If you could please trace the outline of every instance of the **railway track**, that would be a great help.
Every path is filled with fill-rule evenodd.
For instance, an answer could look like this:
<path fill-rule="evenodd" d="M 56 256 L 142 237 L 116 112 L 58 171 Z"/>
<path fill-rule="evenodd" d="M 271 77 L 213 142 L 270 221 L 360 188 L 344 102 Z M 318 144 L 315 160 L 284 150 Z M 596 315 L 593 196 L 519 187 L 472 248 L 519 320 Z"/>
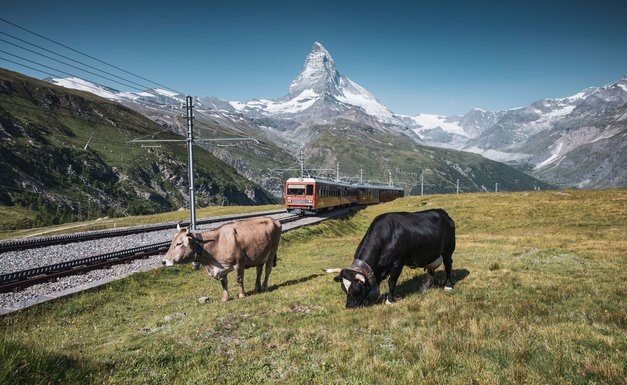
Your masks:
<path fill-rule="evenodd" d="M 80 233 L 55 236 L 32 238 L 27 238 L 5 241 L 0 241 L 0 253 L 17 250 L 23 250 L 47 246 L 98 239 L 108 238 L 154 231 L 169 229 L 174 227 L 177 223 L 173 222 L 171 223 L 141 226 L 136 226 L 120 229 L 95 231 Z M 196 221 L 198 226 L 229 220 L 243 219 L 261 215 L 258 213 L 235 215 L 225 217 L 218 217 Z M 284 213 L 284 210 L 271 211 L 265 212 L 262 215 L 270 215 Z M 189 222 L 181 222 L 181 226 L 189 226 Z"/>
<path fill-rule="evenodd" d="M 7 292 L 69 275 L 81 274 L 91 270 L 103 268 L 116 264 L 129 262 L 135 259 L 144 258 L 153 255 L 166 252 L 171 244 L 171 240 L 158 243 L 97 255 L 29 269 L 0 275 L 0 293 Z M 303 218 L 295 215 L 279 219 L 282 224 L 296 221 Z M 223 218 L 218 220 L 207 220 L 202 224 L 208 224 L 226 220 Z M 243 218 L 241 215 L 236 218 L 229 217 L 229 220 Z M 172 228 L 172 224 L 168 224 L 166 229 Z M 160 226 L 154 226 L 160 230 L 164 228 Z M 279 211 L 275 213 L 284 213 L 284 211 Z M 127 233 L 117 234 L 120 235 L 127 235 Z M 244 217 L 250 217 L 255 215 L 249 215 Z M 108 238 L 114 235 L 107 235 Z"/>

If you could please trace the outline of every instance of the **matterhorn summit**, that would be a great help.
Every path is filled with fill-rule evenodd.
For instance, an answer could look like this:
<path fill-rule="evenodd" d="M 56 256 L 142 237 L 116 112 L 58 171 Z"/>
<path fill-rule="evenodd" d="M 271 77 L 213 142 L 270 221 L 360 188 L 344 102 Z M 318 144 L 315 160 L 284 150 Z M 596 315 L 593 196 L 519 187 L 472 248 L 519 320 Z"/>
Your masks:
<path fill-rule="evenodd" d="M 328 122 L 342 118 L 373 126 L 406 128 L 406 124 L 397 117 L 373 95 L 364 88 L 347 77 L 340 74 L 337 69 L 334 61 L 330 54 L 321 43 L 315 42 L 307 57 L 300 73 L 291 83 L 287 95 L 279 99 L 255 99 L 246 103 L 236 102 L 230 102 L 231 106 L 239 112 L 254 120 L 279 129 L 291 129 L 317 122 Z"/>
<path fill-rule="evenodd" d="M 318 94 L 322 94 L 326 93 L 336 95 L 339 93 L 340 79 L 340 74 L 337 72 L 334 61 L 328 51 L 320 43 L 315 42 L 311 51 L 307 57 L 302 70 L 295 80 L 293 80 L 289 87 L 289 96 L 292 97 L 298 96 L 307 90 L 311 90 Z"/>

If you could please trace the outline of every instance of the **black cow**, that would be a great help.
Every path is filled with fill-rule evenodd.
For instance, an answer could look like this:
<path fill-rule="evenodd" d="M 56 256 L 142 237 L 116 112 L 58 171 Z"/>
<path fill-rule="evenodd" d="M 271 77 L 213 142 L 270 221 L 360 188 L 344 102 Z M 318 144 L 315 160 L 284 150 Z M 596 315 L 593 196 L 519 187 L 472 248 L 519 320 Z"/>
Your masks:
<path fill-rule="evenodd" d="M 344 269 L 328 269 L 327 272 L 340 272 L 334 280 L 342 283 L 342 289 L 347 295 L 346 308 L 353 308 L 363 305 L 367 298 L 379 298 L 379 284 L 388 277 L 389 292 L 386 299 L 387 304 L 394 302 L 394 291 L 399 277 L 405 264 L 411 268 L 424 268 L 428 273 L 427 287 L 433 285 L 433 272 L 444 262 L 446 274 L 445 290 L 451 290 L 452 255 L 455 248 L 455 223 L 443 209 L 434 209 L 414 213 L 406 212 L 393 212 L 380 215 L 374 219 L 357 249 L 351 266 Z"/>

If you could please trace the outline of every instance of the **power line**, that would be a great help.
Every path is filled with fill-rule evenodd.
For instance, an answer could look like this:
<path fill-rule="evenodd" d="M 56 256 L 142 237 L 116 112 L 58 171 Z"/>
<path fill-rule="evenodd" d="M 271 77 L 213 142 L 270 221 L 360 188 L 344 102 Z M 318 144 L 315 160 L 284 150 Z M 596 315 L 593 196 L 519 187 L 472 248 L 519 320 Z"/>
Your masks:
<path fill-rule="evenodd" d="M 39 37 L 43 39 L 53 43 L 79 54 L 118 70 L 158 86 L 179 94 L 185 94 L 154 81 L 151 80 L 123 69 L 119 67 L 99 59 L 75 49 L 49 38 L 32 31 L 0 17 L 0 20 L 15 27 Z"/>
<path fill-rule="evenodd" d="M 24 40 L 6 33 L 0 31 L 0 35 L 1 34 L 8 36 L 14 39 L 38 48 L 42 50 L 64 58 L 71 61 L 101 72 L 136 85 L 142 87 L 142 91 L 143 90 L 152 88 L 147 85 L 141 84 L 114 74 L 107 71 L 103 70 L 61 54 L 47 49 L 38 45 Z M 7 41 L 1 38 L 0 40 L 6 43 L 10 44 L 29 51 L 41 56 L 48 57 L 44 55 Z M 69 63 L 62 62 L 63 64 L 70 65 Z M 55 59 L 49 58 L 55 60 Z"/>
<path fill-rule="evenodd" d="M 44 57 L 48 59 L 85 72 L 127 87 L 141 91 L 146 90 L 143 88 L 138 88 L 128 84 L 117 81 L 113 79 L 82 68 L 76 66 L 71 64 L 37 52 L 7 41 L 1 38 L 0 41 L 1 41 L 19 48 L 37 55 Z M 30 60 L 20 57 L 21 59 L 30 61 Z M 37 63 L 38 65 L 42 65 L 41 63 Z M 58 68 L 54 70 L 60 71 Z M 75 75 L 71 76 L 79 77 Z M 5 51 L 1 51 L 5 53 Z M 15 56 L 15 55 L 9 54 Z"/>

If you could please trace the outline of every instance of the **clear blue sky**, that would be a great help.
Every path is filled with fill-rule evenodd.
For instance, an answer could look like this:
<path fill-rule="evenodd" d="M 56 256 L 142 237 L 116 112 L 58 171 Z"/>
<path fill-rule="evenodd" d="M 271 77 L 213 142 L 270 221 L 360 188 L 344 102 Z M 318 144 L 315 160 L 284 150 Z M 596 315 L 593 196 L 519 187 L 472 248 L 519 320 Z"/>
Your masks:
<path fill-rule="evenodd" d="M 68 1 L 0 0 L 0 17 L 104 61 L 187 94 L 242 101 L 258 98 L 274 98 L 284 96 L 292 79 L 297 76 L 314 41 L 320 41 L 333 56 L 338 71 L 366 88 L 395 113 L 413 115 L 419 113 L 462 114 L 474 107 L 496 110 L 525 106 L 538 99 L 570 96 L 587 87 L 611 83 L 627 73 L 627 1 L 550 1 L 367 1 L 225 1 Z M 87 62 L 92 62 L 0 21 L 0 31 Z M 7 62 L 1 58 L 16 59 L 0 51 L 0 66 L 40 78 L 48 76 Z M 27 53 L 0 41 L 1 50 L 26 57 Z M 94 78 L 104 84 L 120 89 L 125 87 Z M 88 75 L 69 69 L 69 73 Z M 0 34 L 2 40 L 13 40 Z M 95 62 L 94 67 L 107 68 Z"/>

